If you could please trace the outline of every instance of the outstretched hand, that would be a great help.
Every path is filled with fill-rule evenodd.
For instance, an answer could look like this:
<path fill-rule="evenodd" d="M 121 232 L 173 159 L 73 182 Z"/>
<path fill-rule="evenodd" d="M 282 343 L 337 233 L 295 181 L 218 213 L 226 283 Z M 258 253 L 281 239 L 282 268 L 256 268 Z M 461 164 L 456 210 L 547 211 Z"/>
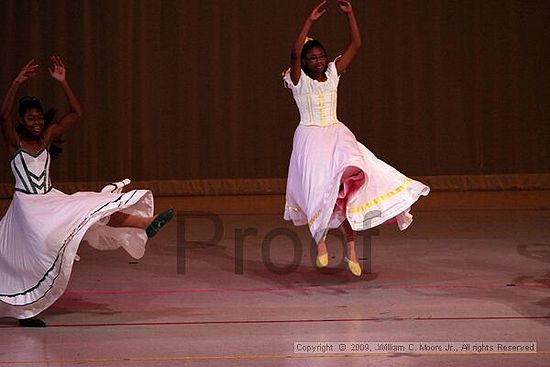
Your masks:
<path fill-rule="evenodd" d="M 336 0 L 338 1 L 338 5 L 343 12 L 347 14 L 347 13 L 351 13 L 353 10 L 351 3 L 347 0 Z"/>
<path fill-rule="evenodd" d="M 66 69 L 62 59 L 58 56 L 51 56 L 50 59 L 52 65 L 49 69 L 50 75 L 56 80 L 60 82 L 61 82 L 65 81 L 66 75 Z"/>
<path fill-rule="evenodd" d="M 324 7 L 327 1 L 325 0 L 323 0 L 313 9 L 309 16 L 309 18 L 311 21 L 315 21 L 319 19 L 326 11 L 326 10 Z"/>
<path fill-rule="evenodd" d="M 15 79 L 16 83 L 22 83 L 38 74 L 38 69 L 39 65 L 33 60 L 35 59 L 31 59 L 21 70 Z"/>

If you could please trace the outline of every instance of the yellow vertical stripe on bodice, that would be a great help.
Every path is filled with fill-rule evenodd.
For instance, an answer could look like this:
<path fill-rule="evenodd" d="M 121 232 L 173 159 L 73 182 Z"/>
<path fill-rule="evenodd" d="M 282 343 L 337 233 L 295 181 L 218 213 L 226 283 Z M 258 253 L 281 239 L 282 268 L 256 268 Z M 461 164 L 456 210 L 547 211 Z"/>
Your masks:
<path fill-rule="evenodd" d="M 320 116 L 321 126 L 323 126 L 323 127 L 327 125 L 325 110 L 325 103 L 324 99 L 325 97 L 324 93 L 319 93 L 318 96 Z"/>
<path fill-rule="evenodd" d="M 331 114 L 330 118 L 333 119 L 337 119 L 336 111 L 337 97 L 337 93 L 336 91 L 332 91 L 331 94 Z"/>
<path fill-rule="evenodd" d="M 307 97 L 308 109 L 310 117 L 310 120 L 308 125 L 310 125 L 314 124 L 314 117 L 312 99 L 312 94 L 308 94 Z"/>

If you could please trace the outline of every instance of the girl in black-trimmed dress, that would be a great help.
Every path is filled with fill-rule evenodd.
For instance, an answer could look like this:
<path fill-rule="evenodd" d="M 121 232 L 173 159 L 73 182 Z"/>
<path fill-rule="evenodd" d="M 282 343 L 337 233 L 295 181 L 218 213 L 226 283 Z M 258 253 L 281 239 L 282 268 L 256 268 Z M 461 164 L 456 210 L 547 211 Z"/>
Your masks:
<path fill-rule="evenodd" d="M 62 134 L 72 127 L 82 115 L 83 110 L 66 79 L 66 69 L 61 57 L 51 56 L 50 76 L 62 86 L 70 108 L 58 121 L 48 121 L 49 113 L 45 114 L 38 98 L 28 96 L 20 99 L 18 125 L 14 124 L 11 113 L 19 85 L 36 75 L 40 66 L 32 60 L 26 64 L 9 87 L 0 112 L 0 123 L 9 158 L 11 169 L 15 179 L 15 192 L 10 206 L 0 223 L 0 317 L 16 317 L 22 326 L 45 327 L 44 321 L 34 317 L 54 303 L 65 292 L 79 245 L 83 240 L 97 249 L 113 249 L 122 247 L 134 258 L 143 257 L 147 240 L 174 216 L 171 208 L 153 218 L 153 196 L 149 190 L 133 190 L 122 194 L 122 188 L 129 180 L 108 185 L 100 192 L 80 192 L 70 195 L 65 194 L 52 187 L 49 170 L 53 154 L 56 150 L 56 143 Z"/>

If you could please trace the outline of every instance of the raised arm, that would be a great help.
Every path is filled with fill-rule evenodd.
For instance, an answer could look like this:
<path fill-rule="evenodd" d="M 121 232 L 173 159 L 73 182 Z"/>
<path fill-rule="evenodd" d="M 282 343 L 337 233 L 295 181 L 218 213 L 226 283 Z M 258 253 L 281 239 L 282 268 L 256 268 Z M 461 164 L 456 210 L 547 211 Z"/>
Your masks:
<path fill-rule="evenodd" d="M 291 54 L 291 58 L 290 73 L 291 79 L 294 85 L 298 84 L 301 74 L 301 60 L 300 55 L 307 35 L 313 23 L 321 17 L 327 10 L 323 8 L 327 0 L 323 0 L 314 8 L 305 21 L 302 28 L 300 33 L 292 49 Z"/>
<path fill-rule="evenodd" d="M 50 75 L 61 84 L 69 105 L 69 111 L 64 115 L 57 122 L 50 125 L 44 133 L 45 140 L 49 143 L 63 134 L 70 129 L 83 114 L 83 110 L 78 100 L 72 90 L 66 79 L 66 69 L 62 59 L 58 56 L 51 56 L 50 59 L 52 65 L 49 69 Z"/>
<path fill-rule="evenodd" d="M 337 0 L 340 8 L 347 16 L 349 25 L 350 37 L 350 42 L 348 46 L 340 58 L 337 59 L 335 63 L 338 73 L 339 74 L 343 73 L 347 68 L 360 48 L 361 46 L 361 38 L 357 22 L 350 2 L 346 0 Z"/>
<path fill-rule="evenodd" d="M 37 75 L 39 65 L 32 59 L 24 66 L 9 87 L 5 97 L 3 101 L 0 113 L 0 124 L 4 140 L 10 153 L 12 153 L 12 150 L 18 148 L 18 143 L 17 134 L 15 130 L 15 125 L 12 118 L 12 111 L 19 86 L 27 80 Z"/>

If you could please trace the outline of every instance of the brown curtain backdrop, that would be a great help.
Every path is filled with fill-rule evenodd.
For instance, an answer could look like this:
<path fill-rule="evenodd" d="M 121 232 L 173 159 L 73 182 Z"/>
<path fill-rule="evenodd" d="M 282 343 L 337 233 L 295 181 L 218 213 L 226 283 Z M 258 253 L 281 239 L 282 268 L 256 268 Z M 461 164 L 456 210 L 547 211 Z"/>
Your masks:
<path fill-rule="evenodd" d="M 210 0 L 4 0 L 0 2 L 0 86 L 2 95 L 23 64 L 33 57 L 41 63 L 43 73 L 22 87 L 18 95 L 33 94 L 42 99 L 45 106 L 56 106 L 61 114 L 67 106 L 61 89 L 47 74 L 48 55 L 62 54 L 68 66 L 68 79 L 85 107 L 85 116 L 65 138 L 64 155 L 54 163 L 53 180 L 61 182 L 107 181 L 127 177 L 138 181 L 157 180 L 285 178 L 298 114 L 289 90 L 284 89 L 280 73 L 287 68 L 290 47 L 315 0 Z M 365 44 L 347 73 L 342 77 L 339 98 L 339 116 L 374 153 L 410 176 L 530 173 L 550 173 L 550 0 L 470 0 L 354 0 L 354 6 Z M 348 38 L 347 21 L 332 0 L 324 17 L 314 27 L 310 35 L 321 40 L 333 58 L 345 48 Z M 7 159 L 0 169 L 0 183 L 12 182 Z"/>

